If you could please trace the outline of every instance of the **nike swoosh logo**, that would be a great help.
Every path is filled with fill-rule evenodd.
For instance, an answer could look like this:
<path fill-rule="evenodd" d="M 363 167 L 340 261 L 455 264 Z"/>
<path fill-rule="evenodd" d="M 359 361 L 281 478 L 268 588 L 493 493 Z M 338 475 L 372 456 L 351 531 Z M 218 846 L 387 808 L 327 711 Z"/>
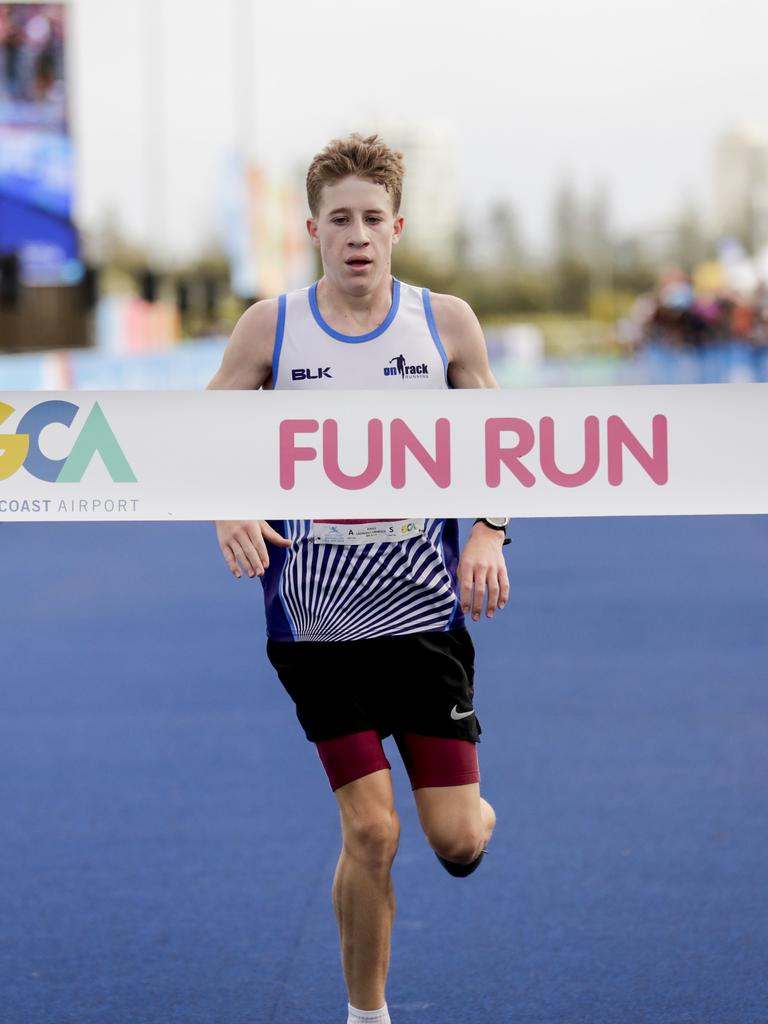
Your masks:
<path fill-rule="evenodd" d="M 474 708 L 468 711 L 462 712 L 457 711 L 457 705 L 455 705 L 451 711 L 450 715 L 453 720 L 460 720 L 474 714 Z"/>

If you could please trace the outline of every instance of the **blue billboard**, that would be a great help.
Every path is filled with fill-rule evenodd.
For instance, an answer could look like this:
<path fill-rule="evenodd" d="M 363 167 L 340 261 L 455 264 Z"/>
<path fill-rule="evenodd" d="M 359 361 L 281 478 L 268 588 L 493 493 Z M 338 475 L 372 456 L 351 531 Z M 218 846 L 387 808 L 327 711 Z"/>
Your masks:
<path fill-rule="evenodd" d="M 71 283 L 80 277 L 78 234 L 71 220 L 73 185 L 73 150 L 68 124 L 64 67 L 66 24 L 64 4 L 0 3 L 0 253 L 13 253 L 19 256 L 23 283 L 30 285 L 51 285 Z"/>

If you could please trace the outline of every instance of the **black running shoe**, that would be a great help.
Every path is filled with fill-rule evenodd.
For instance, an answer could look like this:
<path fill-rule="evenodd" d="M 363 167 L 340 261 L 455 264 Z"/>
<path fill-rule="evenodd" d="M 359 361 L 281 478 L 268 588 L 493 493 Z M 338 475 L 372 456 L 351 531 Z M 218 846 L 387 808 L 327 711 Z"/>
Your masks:
<path fill-rule="evenodd" d="M 488 851 L 484 849 L 475 860 L 469 863 L 465 864 L 458 863 L 447 860 L 435 853 L 438 860 L 448 873 L 454 877 L 466 877 L 475 871 L 480 864 L 484 856 Z"/>

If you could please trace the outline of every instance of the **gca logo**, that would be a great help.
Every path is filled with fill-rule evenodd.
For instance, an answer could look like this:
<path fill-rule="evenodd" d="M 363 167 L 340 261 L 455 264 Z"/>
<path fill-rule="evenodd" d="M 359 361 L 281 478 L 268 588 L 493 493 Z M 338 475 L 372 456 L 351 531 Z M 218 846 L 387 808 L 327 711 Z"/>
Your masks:
<path fill-rule="evenodd" d="M 67 458 L 57 460 L 46 457 L 40 449 L 40 436 L 45 427 L 57 423 L 70 427 L 80 407 L 70 402 L 59 400 L 41 402 L 29 409 L 22 417 L 14 434 L 0 434 L 0 480 L 9 478 L 23 466 L 32 475 L 41 480 L 60 483 L 79 483 L 94 456 L 98 452 L 114 483 L 136 483 L 136 478 L 98 403 L 94 403 Z M 4 422 L 15 410 L 8 404 L 0 402 L 0 423 Z"/>

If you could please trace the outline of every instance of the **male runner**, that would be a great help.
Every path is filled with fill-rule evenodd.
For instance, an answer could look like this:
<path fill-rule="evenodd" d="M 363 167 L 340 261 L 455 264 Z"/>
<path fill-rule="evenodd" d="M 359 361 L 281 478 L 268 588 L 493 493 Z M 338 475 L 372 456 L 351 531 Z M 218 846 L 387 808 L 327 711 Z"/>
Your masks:
<path fill-rule="evenodd" d="M 348 996 L 348 1024 L 389 1024 L 385 988 L 395 904 L 390 872 L 400 837 L 389 768 L 380 739 L 393 734 L 408 772 L 422 828 L 438 858 L 449 873 L 463 877 L 478 867 L 495 824 L 494 810 L 480 795 L 476 746 L 481 730 L 473 706 L 473 648 L 462 614 L 479 619 L 485 600 L 488 617 L 507 603 L 509 586 L 502 550 L 506 520 L 477 520 L 458 560 L 458 524 L 454 519 L 390 521 L 219 521 L 216 526 L 220 548 L 233 575 L 262 578 L 267 615 L 268 655 L 291 698 L 307 738 L 315 743 L 341 811 L 342 848 L 332 887 Z M 323 277 L 310 287 L 250 306 L 236 326 L 210 388 L 495 388 L 481 328 L 469 305 L 454 296 L 430 294 L 391 277 L 391 253 L 404 228 L 399 209 L 404 169 L 401 157 L 374 135 L 333 141 L 314 158 L 308 171 L 309 235 L 322 256 Z"/>

